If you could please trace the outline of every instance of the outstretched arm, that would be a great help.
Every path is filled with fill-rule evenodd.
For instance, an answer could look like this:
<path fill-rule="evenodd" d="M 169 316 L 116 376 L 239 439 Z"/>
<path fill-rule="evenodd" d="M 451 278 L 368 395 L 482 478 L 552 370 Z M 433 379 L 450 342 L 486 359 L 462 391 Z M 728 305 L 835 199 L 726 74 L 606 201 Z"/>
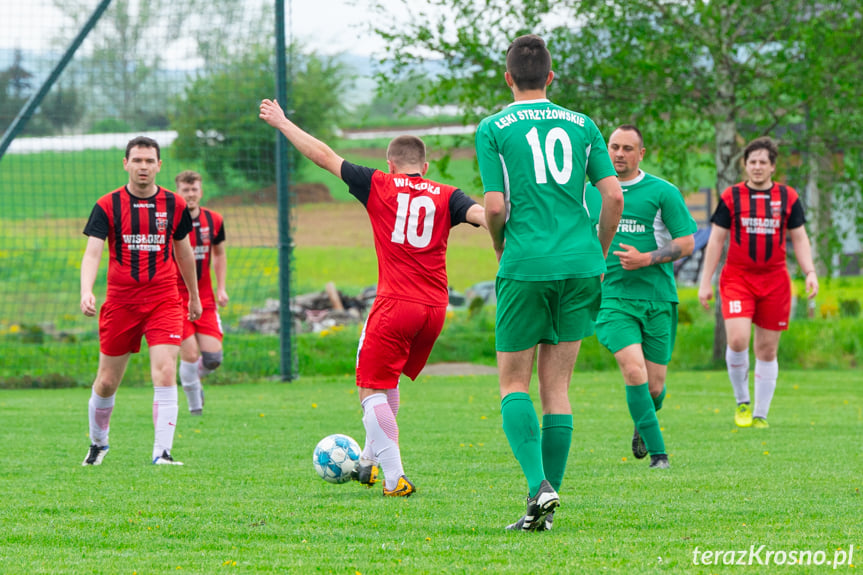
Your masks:
<path fill-rule="evenodd" d="M 341 179 L 341 167 L 344 160 L 339 156 L 327 145 L 301 129 L 287 118 L 276 100 L 264 99 L 260 105 L 259 117 L 273 127 L 281 131 L 300 153 L 320 167 L 325 169 Z"/>

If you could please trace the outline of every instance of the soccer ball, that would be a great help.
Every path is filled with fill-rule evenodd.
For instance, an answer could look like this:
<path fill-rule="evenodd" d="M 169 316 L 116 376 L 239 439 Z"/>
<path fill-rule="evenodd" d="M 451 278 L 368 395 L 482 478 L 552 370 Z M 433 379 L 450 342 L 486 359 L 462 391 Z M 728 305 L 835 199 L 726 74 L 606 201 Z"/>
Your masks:
<path fill-rule="evenodd" d="M 351 481 L 351 475 L 360 458 L 361 449 L 357 442 L 349 436 L 341 434 L 333 434 L 322 439 L 315 448 L 313 454 L 313 461 L 314 467 L 319 476 L 328 482 L 339 484 Z"/>

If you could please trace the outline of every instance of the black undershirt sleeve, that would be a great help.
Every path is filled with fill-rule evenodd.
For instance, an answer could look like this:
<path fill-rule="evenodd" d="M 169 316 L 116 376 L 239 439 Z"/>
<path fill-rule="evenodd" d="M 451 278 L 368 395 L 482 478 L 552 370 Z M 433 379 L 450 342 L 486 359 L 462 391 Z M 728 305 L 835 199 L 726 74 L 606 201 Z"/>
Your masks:
<path fill-rule="evenodd" d="M 375 169 L 353 164 L 347 161 L 343 161 L 341 168 L 341 179 L 348 185 L 350 193 L 366 207 L 369 199 L 371 187 L 371 182 Z"/>
<path fill-rule="evenodd" d="M 732 219 L 730 211 L 728 207 L 722 199 L 720 198 L 714 214 L 711 218 L 711 222 L 722 228 L 729 229 L 731 228 Z"/>
<path fill-rule="evenodd" d="M 466 219 L 466 215 L 468 211 L 476 202 L 465 194 L 458 188 L 450 195 L 449 206 L 451 217 L 451 228 L 461 223 L 469 223 Z M 477 224 L 470 223 L 471 226 L 479 227 Z"/>
<path fill-rule="evenodd" d="M 96 204 L 93 209 L 83 231 L 85 235 L 104 240 L 108 237 L 110 226 L 108 216 L 99 204 Z"/>

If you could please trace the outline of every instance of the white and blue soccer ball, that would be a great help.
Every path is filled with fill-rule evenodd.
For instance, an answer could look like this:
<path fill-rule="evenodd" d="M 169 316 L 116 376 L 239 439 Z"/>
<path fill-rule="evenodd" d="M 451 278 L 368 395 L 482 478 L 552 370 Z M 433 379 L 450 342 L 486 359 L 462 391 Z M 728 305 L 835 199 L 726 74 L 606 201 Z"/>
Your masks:
<path fill-rule="evenodd" d="M 339 484 L 351 481 L 351 475 L 359 460 L 361 452 L 359 444 L 352 438 L 343 434 L 333 434 L 322 439 L 315 448 L 313 454 L 313 461 L 314 467 L 319 476 L 328 482 Z"/>

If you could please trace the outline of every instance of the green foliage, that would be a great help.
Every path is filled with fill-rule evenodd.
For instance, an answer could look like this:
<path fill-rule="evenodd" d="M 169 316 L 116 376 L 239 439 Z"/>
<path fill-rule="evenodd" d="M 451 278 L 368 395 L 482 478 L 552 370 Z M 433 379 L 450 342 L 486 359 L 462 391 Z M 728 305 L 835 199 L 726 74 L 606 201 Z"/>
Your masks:
<path fill-rule="evenodd" d="M 256 117 L 261 98 L 272 97 L 275 89 L 271 49 L 263 46 L 254 46 L 224 66 L 201 74 L 185 91 L 171 120 L 179 135 L 172 148 L 178 160 L 202 162 L 207 173 L 222 187 L 241 187 L 245 183 L 261 186 L 272 183 L 275 178 L 275 130 Z M 300 127 L 326 141 L 332 136 L 334 127 L 343 112 L 342 93 L 349 77 L 343 65 L 335 58 L 295 52 L 290 104 L 287 113 Z M 300 156 L 293 147 L 291 165 L 296 166 Z"/>
<path fill-rule="evenodd" d="M 801 0 L 781 3 L 766 1 L 731 4 L 727 2 L 656 2 L 652 0 L 592 0 L 560 4 L 541 0 L 475 2 L 471 0 L 403 0 L 406 14 L 424 13 L 424 18 L 409 18 L 393 24 L 391 3 L 374 2 L 379 24 L 374 31 L 386 42 L 386 62 L 377 75 L 385 89 L 425 74 L 422 82 L 415 83 L 424 103 L 461 105 L 465 123 L 472 123 L 507 104 L 512 97 L 503 79 L 506 50 L 513 37 L 534 32 L 547 39 L 556 75 L 548 94 L 554 102 L 589 114 L 606 134 L 620 123 L 636 123 L 644 133 L 649 160 L 659 166 L 657 172 L 685 191 L 703 186 L 703 170 L 711 165 L 710 184 L 721 190 L 739 180 L 739 139 L 747 140 L 759 135 L 772 135 L 793 146 L 805 159 L 803 170 L 789 170 L 795 178 L 788 182 L 802 190 L 807 180 L 809 158 L 843 153 L 831 168 L 826 164 L 812 182 L 823 185 L 818 202 L 826 219 L 818 222 L 817 231 L 828 236 L 819 245 L 818 255 L 828 267 L 838 246 L 830 217 L 834 196 L 842 197 L 859 234 L 863 203 L 849 201 L 859 195 L 863 179 L 847 177 L 852 163 L 860 159 L 859 117 L 863 110 L 863 77 L 857 72 L 863 63 L 860 51 L 852 49 L 863 19 L 857 0 L 843 0 L 823 5 Z"/>
<path fill-rule="evenodd" d="M 846 318 L 856 318 L 860 316 L 861 310 L 861 305 L 859 300 L 839 300 L 839 312 L 841 317 Z"/>
<path fill-rule="evenodd" d="M 92 134 L 109 133 L 127 133 L 132 131 L 132 127 L 124 120 L 112 117 L 107 117 L 95 121 L 88 132 Z"/>
<path fill-rule="evenodd" d="M 353 377 L 308 378 L 289 384 L 268 382 L 208 388 L 204 417 L 190 418 L 182 398 L 173 454 L 186 465 L 167 469 L 149 464 L 152 444 L 152 388 L 121 388 L 111 422 L 111 450 L 100 467 L 85 469 L 88 388 L 2 392 L 3 444 L 21 447 L 3 465 L 4 504 L 0 508 L 0 560 L 7 573 L 393 573 L 575 573 L 678 574 L 726 571 L 693 565 L 693 550 L 718 549 L 816 550 L 832 553 L 863 540 L 860 518 L 861 373 L 784 371 L 772 406 L 770 430 L 738 429 L 733 425 L 733 399 L 725 374 L 670 372 L 665 407 L 659 414 L 672 468 L 664 473 L 630 456 L 631 423 L 618 373 L 578 374 L 570 391 L 576 428 L 552 533 L 512 534 L 502 528 L 523 514 L 525 482 L 502 430 L 497 380 L 494 376 L 428 377 L 403 382 L 399 426 L 404 469 L 419 490 L 411 499 L 384 499 L 379 488 L 327 484 L 314 474 L 310 457 L 317 440 L 333 432 L 346 433 L 362 442 L 361 412 Z M 822 573 L 830 568 L 799 565 L 791 569 L 753 567 L 753 572 Z"/>

